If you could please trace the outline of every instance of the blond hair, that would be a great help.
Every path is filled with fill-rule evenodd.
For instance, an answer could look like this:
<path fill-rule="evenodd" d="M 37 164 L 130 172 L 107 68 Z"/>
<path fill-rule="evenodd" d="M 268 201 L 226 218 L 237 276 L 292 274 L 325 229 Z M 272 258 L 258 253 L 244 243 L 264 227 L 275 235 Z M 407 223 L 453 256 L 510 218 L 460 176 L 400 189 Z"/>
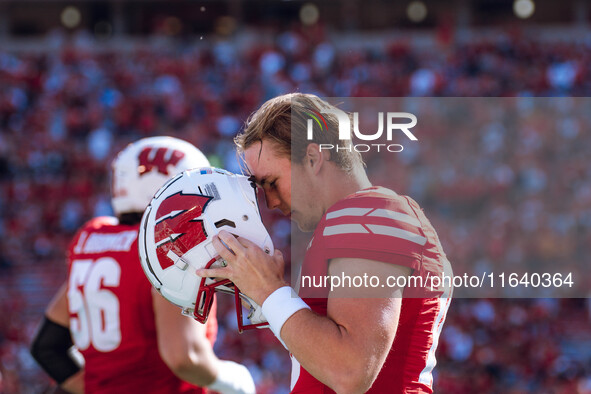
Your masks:
<path fill-rule="evenodd" d="M 336 116 L 329 114 L 324 115 L 327 130 L 323 130 L 318 124 L 313 123 L 313 140 L 307 140 L 307 123 L 310 110 L 318 112 L 332 106 L 315 95 L 299 93 L 293 93 L 280 96 L 269 100 L 250 116 L 246 123 L 244 130 L 234 139 L 239 154 L 257 142 L 266 139 L 275 142 L 278 148 L 277 153 L 281 155 L 290 156 L 292 161 L 301 163 L 306 153 L 307 146 L 311 143 L 332 145 L 336 150 L 330 150 L 330 160 L 343 170 L 350 173 L 357 164 L 363 165 L 360 153 L 351 148 L 351 140 L 340 140 L 338 122 Z"/>

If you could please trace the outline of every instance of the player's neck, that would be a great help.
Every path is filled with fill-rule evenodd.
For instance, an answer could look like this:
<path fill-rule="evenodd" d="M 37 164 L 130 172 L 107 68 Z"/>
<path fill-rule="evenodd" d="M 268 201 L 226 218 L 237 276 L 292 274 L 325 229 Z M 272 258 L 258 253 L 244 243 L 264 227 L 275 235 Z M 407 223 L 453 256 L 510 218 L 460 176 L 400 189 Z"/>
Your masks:
<path fill-rule="evenodd" d="M 361 190 L 371 187 L 372 185 L 367 176 L 363 168 L 357 168 L 350 173 L 346 173 L 341 170 L 335 170 L 334 174 L 330 174 L 330 181 L 326 182 L 325 193 L 325 200 L 324 213 L 333 205 L 344 198 Z"/>

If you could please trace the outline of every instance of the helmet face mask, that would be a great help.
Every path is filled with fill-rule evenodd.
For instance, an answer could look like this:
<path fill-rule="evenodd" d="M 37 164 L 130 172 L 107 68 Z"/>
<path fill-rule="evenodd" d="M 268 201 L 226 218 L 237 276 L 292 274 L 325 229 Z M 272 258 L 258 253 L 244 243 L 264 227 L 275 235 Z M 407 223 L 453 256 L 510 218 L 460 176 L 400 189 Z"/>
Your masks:
<path fill-rule="evenodd" d="M 192 313 L 183 309 L 183 314 L 187 315 L 194 318 L 201 323 L 206 323 L 210 311 L 213 303 L 215 291 L 216 292 L 232 295 L 234 299 L 236 311 L 238 330 L 241 334 L 244 330 L 267 327 L 269 325 L 261 312 L 261 307 L 248 297 L 240 292 L 240 291 L 230 280 L 226 279 L 217 280 L 216 278 L 202 278 L 200 284 L 195 305 L 196 307 Z M 250 320 L 251 324 L 244 324 L 243 311 L 243 306 L 249 308 L 249 315 L 246 317 Z M 212 260 L 207 264 L 205 268 L 211 268 L 216 263 L 224 260 Z"/>
<path fill-rule="evenodd" d="M 206 323 L 216 292 L 232 294 L 235 300 L 239 331 L 266 325 L 266 321 L 260 312 L 260 307 L 237 289 L 231 281 L 225 279 L 203 278 L 196 275 L 195 271 L 200 268 L 221 267 L 226 264 L 217 253 L 211 242 L 220 229 L 250 240 L 268 253 L 273 254 L 273 244 L 261 220 L 254 187 L 247 177 L 214 168 L 201 168 L 183 172 L 167 182 L 157 193 L 145 212 L 140 226 L 139 245 L 142 266 L 147 276 L 156 289 L 169 301 L 182 308 L 183 314 L 191 316 L 202 323 Z M 251 324 L 243 324 L 242 309 L 243 302 L 250 307 Z"/>

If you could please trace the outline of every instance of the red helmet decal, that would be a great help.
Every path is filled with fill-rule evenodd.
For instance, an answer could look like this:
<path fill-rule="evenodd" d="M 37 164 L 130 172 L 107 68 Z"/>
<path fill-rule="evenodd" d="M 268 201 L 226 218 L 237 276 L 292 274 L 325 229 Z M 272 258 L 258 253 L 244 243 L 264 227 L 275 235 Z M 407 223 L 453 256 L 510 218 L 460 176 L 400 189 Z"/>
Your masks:
<path fill-rule="evenodd" d="M 141 176 L 151 171 L 155 166 L 160 174 L 169 176 L 168 166 L 171 165 L 176 166 L 177 164 L 185 155 L 184 153 L 178 150 L 173 150 L 163 147 L 158 148 L 146 147 L 141 152 L 139 156 L 139 175 Z M 170 150 L 172 152 L 167 155 Z M 152 152 L 156 149 L 155 153 Z"/>
<path fill-rule="evenodd" d="M 158 260 L 163 270 L 173 265 L 175 261 L 168 257 L 168 252 L 172 251 L 179 257 L 183 255 L 192 248 L 207 239 L 207 235 L 202 220 L 198 219 L 202 214 L 213 197 L 196 194 L 185 194 L 178 192 L 165 199 L 160 205 L 156 214 L 155 238 Z"/>

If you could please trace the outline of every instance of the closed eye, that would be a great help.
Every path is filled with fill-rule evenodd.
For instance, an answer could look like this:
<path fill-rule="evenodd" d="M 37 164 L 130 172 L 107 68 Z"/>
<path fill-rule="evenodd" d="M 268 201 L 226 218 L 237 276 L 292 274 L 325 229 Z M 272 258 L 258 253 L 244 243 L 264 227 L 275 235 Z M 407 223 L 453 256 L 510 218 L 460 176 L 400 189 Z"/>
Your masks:
<path fill-rule="evenodd" d="M 251 175 L 248 179 L 248 180 L 253 188 L 256 190 L 259 186 L 260 187 L 257 183 L 256 179 L 254 175 Z"/>

